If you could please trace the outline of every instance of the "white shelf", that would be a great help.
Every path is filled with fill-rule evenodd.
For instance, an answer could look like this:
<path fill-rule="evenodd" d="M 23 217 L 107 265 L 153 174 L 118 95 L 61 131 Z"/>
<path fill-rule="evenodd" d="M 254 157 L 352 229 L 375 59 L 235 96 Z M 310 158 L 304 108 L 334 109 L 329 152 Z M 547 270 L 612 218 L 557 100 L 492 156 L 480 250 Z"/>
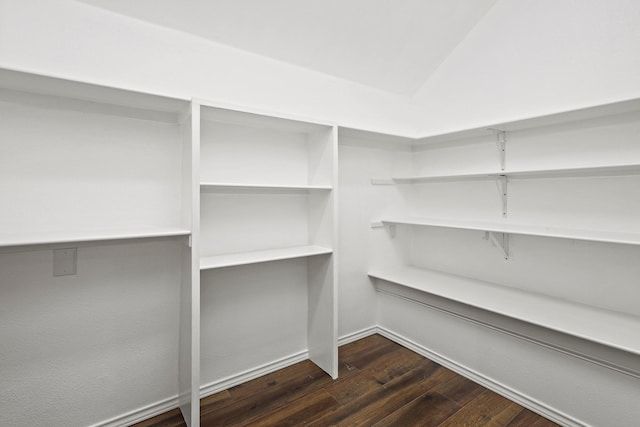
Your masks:
<path fill-rule="evenodd" d="M 640 355 L 640 318 L 586 305 L 561 300 L 547 296 L 450 274 L 412 267 L 404 267 L 395 269 L 369 272 L 370 277 L 382 280 L 469 305 L 580 338 L 632 353 Z"/>
<path fill-rule="evenodd" d="M 223 193 L 246 192 L 275 193 L 308 193 L 312 191 L 331 191 L 333 187 L 329 186 L 293 185 L 275 185 L 253 184 L 227 183 L 217 182 L 202 182 L 200 185 L 201 192 L 210 193 Z"/>
<path fill-rule="evenodd" d="M 243 265 L 267 262 L 327 254 L 331 254 L 333 249 L 317 246 L 298 246 L 294 247 L 236 253 L 202 257 L 200 260 L 200 269 L 204 270 Z"/>
<path fill-rule="evenodd" d="M 411 225 L 473 230 L 513 234 L 558 238 L 590 241 L 621 244 L 640 245 L 640 233 L 634 233 L 614 231 L 569 229 L 552 227 L 502 223 L 496 223 L 477 221 L 467 221 L 443 219 L 439 219 L 408 217 L 406 218 L 385 218 L 381 220 L 382 223 Z"/>
<path fill-rule="evenodd" d="M 636 112 L 640 111 L 640 99 L 629 99 L 596 106 L 560 112 L 533 117 L 517 118 L 503 122 L 487 124 L 482 126 L 455 130 L 443 133 L 418 136 L 414 141 L 414 145 L 421 144 L 434 144 L 469 138 L 491 135 L 497 129 L 509 132 L 556 125 L 630 113 Z"/>
<path fill-rule="evenodd" d="M 622 165 L 612 165 L 585 167 L 544 169 L 532 170 L 520 170 L 467 174 L 436 175 L 428 176 L 418 176 L 394 177 L 387 179 L 372 179 L 372 184 L 377 185 L 387 185 L 421 183 L 456 182 L 469 181 L 494 180 L 501 177 L 525 179 L 564 178 L 604 177 L 640 175 L 640 164 L 624 164 Z"/>
<path fill-rule="evenodd" d="M 0 247 L 11 247 L 58 244 L 88 242 L 140 239 L 172 237 L 186 236 L 190 235 L 190 231 L 185 229 L 175 228 L 151 228 L 147 229 L 124 229 L 56 232 L 10 233 L 0 233 Z"/>
<path fill-rule="evenodd" d="M 189 101 L 185 99 L 168 98 L 164 96 L 74 81 L 4 69 L 0 69 L 0 98 L 12 102 L 25 103 L 58 110 L 65 109 L 80 111 L 86 113 L 90 112 L 179 124 L 179 115 L 189 106 Z"/>

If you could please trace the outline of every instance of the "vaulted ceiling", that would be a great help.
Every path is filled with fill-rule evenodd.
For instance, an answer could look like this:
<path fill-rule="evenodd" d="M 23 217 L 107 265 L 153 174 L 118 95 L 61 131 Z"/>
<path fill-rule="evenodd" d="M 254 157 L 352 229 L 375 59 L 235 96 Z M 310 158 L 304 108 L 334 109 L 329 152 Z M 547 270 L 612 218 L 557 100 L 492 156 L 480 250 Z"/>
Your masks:
<path fill-rule="evenodd" d="M 145 21 L 202 37 L 243 50 L 382 90 L 408 96 L 413 95 L 498 0 L 135 0 L 79 0 L 85 3 Z"/>

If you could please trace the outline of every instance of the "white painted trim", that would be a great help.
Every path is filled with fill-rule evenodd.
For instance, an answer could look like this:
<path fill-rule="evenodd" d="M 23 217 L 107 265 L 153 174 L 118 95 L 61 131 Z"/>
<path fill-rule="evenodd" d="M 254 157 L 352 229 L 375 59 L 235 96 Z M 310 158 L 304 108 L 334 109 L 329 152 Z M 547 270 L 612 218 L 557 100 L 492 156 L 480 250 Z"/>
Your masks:
<path fill-rule="evenodd" d="M 361 330 L 350 333 L 343 336 L 338 339 L 338 345 L 339 347 L 350 343 L 367 337 L 378 333 L 378 326 L 370 326 L 372 327 L 365 328 Z"/>
<path fill-rule="evenodd" d="M 587 425 L 531 397 L 521 393 L 474 370 L 458 363 L 411 340 L 384 327 L 377 326 L 377 333 L 453 371 L 481 385 L 486 388 L 499 394 L 561 425 L 569 427 L 587 427 Z"/>
<path fill-rule="evenodd" d="M 307 349 L 259 366 L 201 386 L 200 389 L 200 399 L 216 393 L 257 378 L 267 374 L 292 365 L 299 362 L 309 359 L 309 354 Z"/>
<path fill-rule="evenodd" d="M 128 426 L 165 413 L 178 407 L 178 397 L 176 394 L 175 396 L 162 400 L 117 416 L 94 424 L 88 427 L 121 427 Z"/>
<path fill-rule="evenodd" d="M 484 375 L 452 360 L 386 328 L 376 325 L 344 335 L 338 339 L 338 345 L 342 346 L 375 334 L 379 334 L 475 382 L 561 425 L 571 427 L 587 427 L 586 425 L 567 415 Z M 308 351 L 305 350 L 276 360 L 208 384 L 200 386 L 200 399 L 208 396 L 308 359 Z M 124 427 L 156 416 L 178 407 L 178 395 L 169 398 L 92 425 L 89 427 Z"/>

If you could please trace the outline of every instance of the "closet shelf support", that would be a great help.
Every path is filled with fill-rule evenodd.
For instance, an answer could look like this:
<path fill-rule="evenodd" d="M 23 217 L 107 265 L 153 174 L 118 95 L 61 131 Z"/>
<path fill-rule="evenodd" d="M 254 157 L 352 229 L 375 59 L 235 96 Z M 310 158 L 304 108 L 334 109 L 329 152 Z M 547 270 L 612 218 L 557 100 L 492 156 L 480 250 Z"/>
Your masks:
<path fill-rule="evenodd" d="M 485 234 L 484 239 L 490 241 L 500 252 L 503 256 L 505 260 L 509 260 L 509 233 L 502 233 L 490 231 L 486 231 Z"/>
<path fill-rule="evenodd" d="M 506 166 L 506 131 L 498 129 L 492 128 L 487 129 L 491 131 L 496 134 L 496 142 L 500 158 L 500 162 L 501 170 L 504 171 Z"/>
<path fill-rule="evenodd" d="M 508 183 L 508 179 L 506 175 L 502 175 L 498 178 L 497 183 L 499 195 L 501 199 L 502 205 L 502 217 L 505 218 L 507 217 L 507 211 L 508 189 L 507 185 Z"/>
<path fill-rule="evenodd" d="M 372 221 L 370 226 L 372 229 L 379 228 L 387 228 L 390 236 L 391 238 L 395 238 L 396 234 L 396 224 L 392 223 L 385 223 L 381 221 L 374 221 L 373 223 Z"/>

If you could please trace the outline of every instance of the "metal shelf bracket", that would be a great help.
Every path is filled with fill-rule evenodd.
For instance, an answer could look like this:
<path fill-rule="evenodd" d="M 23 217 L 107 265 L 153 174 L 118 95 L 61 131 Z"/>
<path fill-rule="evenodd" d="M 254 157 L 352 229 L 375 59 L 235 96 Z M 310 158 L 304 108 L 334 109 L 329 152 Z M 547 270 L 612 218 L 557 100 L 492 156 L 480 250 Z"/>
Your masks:
<path fill-rule="evenodd" d="M 496 182 L 498 189 L 499 195 L 501 199 L 502 203 L 502 217 L 505 218 L 507 217 L 507 211 L 508 189 L 507 185 L 508 183 L 508 179 L 506 175 L 501 175 Z"/>
<path fill-rule="evenodd" d="M 379 228 L 387 228 L 391 238 L 395 238 L 396 234 L 396 224 L 390 223 L 385 224 L 384 222 L 379 221 L 375 222 L 375 221 L 370 223 L 372 224 L 370 225 L 372 229 Z"/>
<path fill-rule="evenodd" d="M 506 261 L 509 259 L 509 233 L 503 233 L 487 231 L 485 234 L 484 239 L 492 242 L 495 247 L 500 251 Z"/>
<path fill-rule="evenodd" d="M 504 171 L 506 166 L 506 131 L 498 129 L 493 128 L 489 128 L 489 130 L 495 132 L 496 136 L 496 142 L 498 150 L 500 156 L 500 160 L 501 170 Z"/>

